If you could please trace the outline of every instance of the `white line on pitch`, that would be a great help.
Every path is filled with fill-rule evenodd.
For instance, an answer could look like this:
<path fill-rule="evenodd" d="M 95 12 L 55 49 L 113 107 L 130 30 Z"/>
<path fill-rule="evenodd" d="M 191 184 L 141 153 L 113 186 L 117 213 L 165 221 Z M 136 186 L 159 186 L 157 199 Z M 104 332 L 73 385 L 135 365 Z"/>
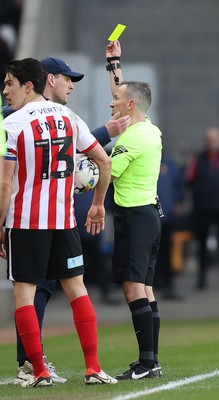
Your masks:
<path fill-rule="evenodd" d="M 13 383 L 13 380 L 16 378 L 8 378 L 4 379 L 0 381 L 0 385 L 5 385 Z"/>
<path fill-rule="evenodd" d="M 124 395 L 121 395 L 111 398 L 111 400 L 125 400 L 136 399 L 140 397 L 158 392 L 174 389 L 179 387 L 210 378 L 217 376 L 219 376 L 219 370 L 212 371 L 214 372 L 204 374 L 182 379 L 177 381 L 173 381 L 155 388 L 142 390 L 137 392 L 132 392 L 128 394 Z"/>

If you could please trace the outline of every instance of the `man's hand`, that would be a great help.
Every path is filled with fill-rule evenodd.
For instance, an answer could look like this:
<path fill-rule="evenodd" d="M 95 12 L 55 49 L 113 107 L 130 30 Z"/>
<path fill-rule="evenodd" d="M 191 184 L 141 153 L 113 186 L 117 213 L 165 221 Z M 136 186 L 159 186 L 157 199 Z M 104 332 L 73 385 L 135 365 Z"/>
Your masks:
<path fill-rule="evenodd" d="M 103 205 L 96 205 L 92 204 L 88 212 L 86 222 L 85 224 L 87 233 L 91 233 L 93 235 L 99 234 L 101 230 L 103 230 L 105 226 L 105 209 Z"/>
<path fill-rule="evenodd" d="M 111 42 L 107 45 L 106 50 L 106 58 L 109 57 L 120 57 L 121 55 L 121 46 L 119 41 L 117 40 L 112 42 Z"/>
<path fill-rule="evenodd" d="M 131 118 L 129 115 L 119 118 L 120 114 L 120 112 L 117 112 L 105 125 L 109 134 L 110 137 L 112 138 L 116 137 L 122 133 L 127 129 L 131 122 Z"/>
<path fill-rule="evenodd" d="M 5 233 L 1 228 L 0 230 L 0 257 L 6 260 L 7 258 L 6 252 L 5 241 Z"/>

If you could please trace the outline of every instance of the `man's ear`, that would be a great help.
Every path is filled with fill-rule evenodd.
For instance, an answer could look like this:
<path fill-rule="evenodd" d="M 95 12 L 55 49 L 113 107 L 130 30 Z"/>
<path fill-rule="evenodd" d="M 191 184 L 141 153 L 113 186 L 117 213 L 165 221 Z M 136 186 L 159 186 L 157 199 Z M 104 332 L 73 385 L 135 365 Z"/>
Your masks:
<path fill-rule="evenodd" d="M 47 75 L 47 80 L 52 87 L 54 86 L 54 75 L 50 73 Z"/>
<path fill-rule="evenodd" d="M 24 84 L 26 85 L 25 90 L 26 94 L 29 94 L 34 88 L 33 83 L 30 81 L 29 81 Z"/>
<path fill-rule="evenodd" d="M 135 105 L 135 101 L 132 99 L 130 99 L 127 105 L 127 109 L 129 110 L 133 109 L 133 108 Z"/>

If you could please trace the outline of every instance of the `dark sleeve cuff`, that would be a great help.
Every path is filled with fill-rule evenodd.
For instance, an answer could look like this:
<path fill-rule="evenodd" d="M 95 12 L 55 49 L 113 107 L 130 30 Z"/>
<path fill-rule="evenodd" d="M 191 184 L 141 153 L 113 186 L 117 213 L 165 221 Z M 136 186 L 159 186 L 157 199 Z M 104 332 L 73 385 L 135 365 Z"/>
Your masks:
<path fill-rule="evenodd" d="M 103 147 L 108 144 L 111 140 L 111 139 L 107 130 L 106 126 L 102 126 L 92 131 L 92 133 L 94 136 L 98 141 L 101 145 Z"/>
<path fill-rule="evenodd" d="M 9 106 L 3 106 L 2 109 L 2 113 L 4 118 L 5 118 L 9 115 L 13 113 L 15 111 Z"/>

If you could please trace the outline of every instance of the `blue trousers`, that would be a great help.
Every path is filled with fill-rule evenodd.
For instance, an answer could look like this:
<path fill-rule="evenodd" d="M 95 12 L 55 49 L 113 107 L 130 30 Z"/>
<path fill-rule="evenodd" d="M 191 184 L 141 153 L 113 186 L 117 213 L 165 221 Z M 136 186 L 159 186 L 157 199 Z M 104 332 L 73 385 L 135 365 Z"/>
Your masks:
<path fill-rule="evenodd" d="M 38 284 L 37 286 L 34 303 L 39 323 L 40 329 L 40 333 L 42 330 L 42 328 L 45 311 L 46 306 L 51 296 L 55 290 L 56 286 L 56 280 L 47 280 L 43 282 Z M 17 336 L 17 360 L 19 364 L 19 366 L 23 365 L 27 358 L 22 342 L 18 334 L 17 330 L 16 328 Z"/>

